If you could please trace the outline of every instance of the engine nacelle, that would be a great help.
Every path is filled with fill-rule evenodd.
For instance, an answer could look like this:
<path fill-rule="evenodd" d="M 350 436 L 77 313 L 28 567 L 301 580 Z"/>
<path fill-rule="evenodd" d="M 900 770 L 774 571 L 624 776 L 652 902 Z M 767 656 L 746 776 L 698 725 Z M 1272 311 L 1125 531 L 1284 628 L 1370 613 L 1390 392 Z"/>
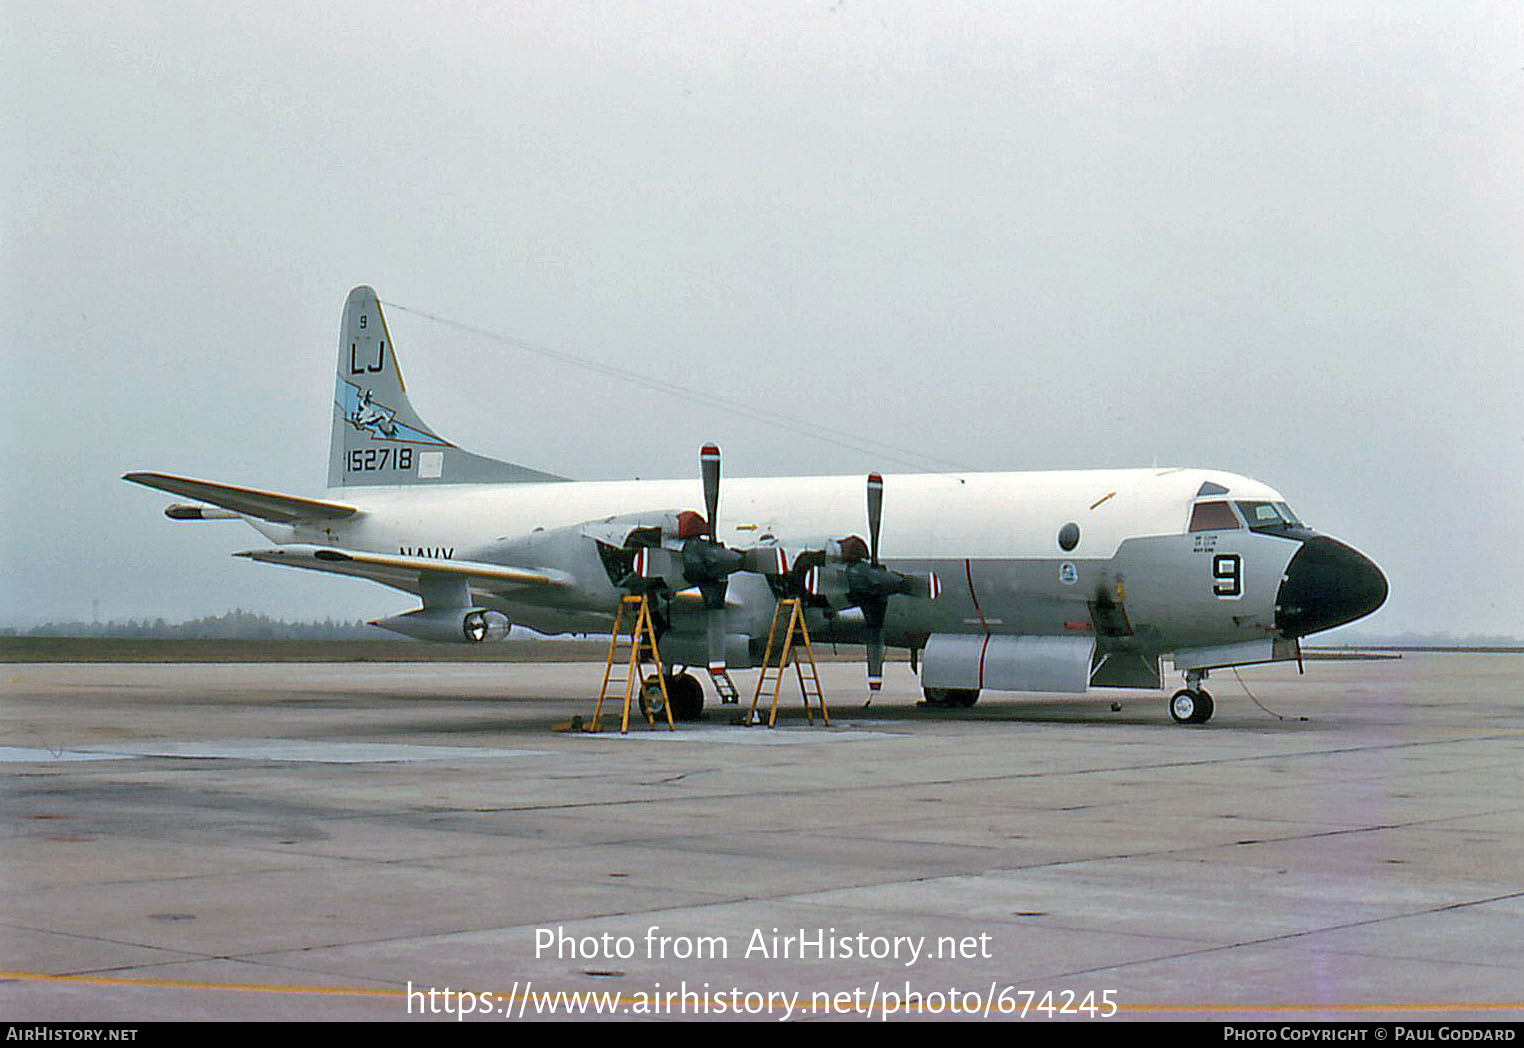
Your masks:
<path fill-rule="evenodd" d="M 400 615 L 374 621 L 369 624 L 421 640 L 442 643 L 479 643 L 489 640 L 502 640 L 507 638 L 512 624 L 501 612 L 480 608 L 424 608 Z"/>
<path fill-rule="evenodd" d="M 680 665 L 704 667 L 708 660 L 707 638 L 702 635 L 681 634 L 675 631 L 668 631 L 661 639 L 659 647 L 664 666 Z M 753 656 L 750 649 L 750 638 L 742 634 L 727 633 L 725 637 L 725 662 L 730 668 L 739 669 L 751 668 L 759 663 L 761 655 Z"/>

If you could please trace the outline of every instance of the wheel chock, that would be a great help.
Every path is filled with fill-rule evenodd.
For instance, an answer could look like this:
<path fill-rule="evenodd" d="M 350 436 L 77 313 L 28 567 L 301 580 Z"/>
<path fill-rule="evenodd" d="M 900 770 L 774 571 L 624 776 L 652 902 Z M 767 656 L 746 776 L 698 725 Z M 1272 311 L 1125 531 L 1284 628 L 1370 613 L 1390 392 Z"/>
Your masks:
<path fill-rule="evenodd" d="M 578 732 L 587 733 L 600 733 L 602 729 L 601 722 L 596 718 L 584 720 L 581 715 L 576 715 L 569 721 L 561 722 L 552 726 L 551 730 L 558 733 Z"/>

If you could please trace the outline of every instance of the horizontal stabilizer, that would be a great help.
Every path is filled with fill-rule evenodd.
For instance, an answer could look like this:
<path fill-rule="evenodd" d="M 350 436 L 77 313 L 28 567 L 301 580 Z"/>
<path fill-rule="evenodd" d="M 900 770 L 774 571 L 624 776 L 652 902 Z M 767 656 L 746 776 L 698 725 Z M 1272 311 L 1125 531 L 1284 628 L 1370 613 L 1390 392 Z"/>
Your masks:
<path fill-rule="evenodd" d="M 493 589 L 500 585 L 532 587 L 562 587 L 571 585 L 571 578 L 562 572 L 549 569 L 529 570 L 506 565 L 450 559 L 374 553 L 300 544 L 293 544 L 277 548 L 239 552 L 234 555 L 262 562 L 359 577 L 410 590 L 418 589 L 420 576 L 459 578 L 483 584 L 484 588 Z"/>
<path fill-rule="evenodd" d="M 137 472 L 124 475 L 123 479 L 152 488 L 213 504 L 235 512 L 277 523 L 289 523 L 305 520 L 326 520 L 347 518 L 358 512 L 354 506 L 244 488 L 151 472 Z"/>

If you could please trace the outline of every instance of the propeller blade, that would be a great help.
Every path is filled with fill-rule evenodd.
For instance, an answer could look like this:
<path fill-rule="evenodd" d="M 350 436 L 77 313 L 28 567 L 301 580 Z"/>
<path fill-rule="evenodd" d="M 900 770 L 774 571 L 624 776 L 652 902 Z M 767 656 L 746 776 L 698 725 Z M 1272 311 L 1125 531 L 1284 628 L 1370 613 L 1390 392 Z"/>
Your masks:
<path fill-rule="evenodd" d="M 725 617 L 724 608 L 706 611 L 708 646 L 708 671 L 712 676 L 726 673 L 725 638 Z"/>
<path fill-rule="evenodd" d="M 866 629 L 867 681 L 870 695 L 863 706 L 866 708 L 882 688 L 884 656 L 883 626 L 879 626 Z"/>
<path fill-rule="evenodd" d="M 870 533 L 870 562 L 876 566 L 879 562 L 879 541 L 883 502 L 883 479 L 878 473 L 869 474 L 867 485 L 867 508 Z"/>
<path fill-rule="evenodd" d="M 876 692 L 881 690 L 883 676 L 884 654 L 883 627 L 879 627 L 867 630 L 867 645 L 868 683 L 870 691 Z"/>
<path fill-rule="evenodd" d="M 717 519 L 719 495 L 721 455 L 718 447 L 713 444 L 706 444 L 701 451 L 701 470 L 710 541 L 717 542 Z"/>
<path fill-rule="evenodd" d="M 884 630 L 888 599 L 888 594 L 876 594 L 858 599 L 857 603 L 863 612 L 865 625 L 864 633 L 866 648 L 869 695 L 868 704 L 882 688 L 884 655 Z"/>

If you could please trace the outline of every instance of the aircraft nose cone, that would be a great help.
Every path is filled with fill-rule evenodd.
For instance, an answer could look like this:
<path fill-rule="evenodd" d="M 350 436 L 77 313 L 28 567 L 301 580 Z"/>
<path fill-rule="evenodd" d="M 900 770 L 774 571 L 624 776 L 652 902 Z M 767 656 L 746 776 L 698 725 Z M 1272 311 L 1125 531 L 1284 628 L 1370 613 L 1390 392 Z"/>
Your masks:
<path fill-rule="evenodd" d="M 1315 535 L 1306 539 L 1289 564 L 1278 593 L 1275 620 L 1276 629 L 1284 636 L 1301 637 L 1351 622 L 1373 612 L 1383 604 L 1388 594 L 1388 584 L 1384 575 L 1374 562 L 1349 546 L 1327 536 Z"/>

